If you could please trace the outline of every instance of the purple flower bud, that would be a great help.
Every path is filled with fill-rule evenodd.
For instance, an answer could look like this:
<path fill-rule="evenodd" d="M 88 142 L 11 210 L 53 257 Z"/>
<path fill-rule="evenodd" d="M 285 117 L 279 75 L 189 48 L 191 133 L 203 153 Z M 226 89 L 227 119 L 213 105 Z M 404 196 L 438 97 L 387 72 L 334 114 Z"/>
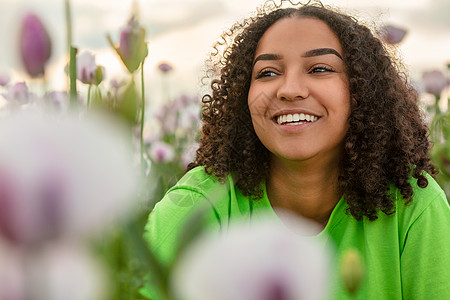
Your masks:
<path fill-rule="evenodd" d="M 167 73 L 173 69 L 173 68 L 170 64 L 166 63 L 161 63 L 158 65 L 158 69 L 164 73 Z"/>
<path fill-rule="evenodd" d="M 121 30 L 120 37 L 119 45 L 117 48 L 114 44 L 110 36 L 107 36 L 108 41 L 115 50 L 130 73 L 132 73 L 138 69 L 140 65 L 144 61 L 148 54 L 148 50 L 147 45 L 145 41 L 145 29 L 141 27 L 139 23 L 134 16 L 128 21 L 128 23 L 122 31 Z"/>
<path fill-rule="evenodd" d="M 24 18 L 22 21 L 22 25 L 20 39 L 20 50 L 23 64 L 28 74 L 32 77 L 38 77 L 44 75 L 45 70 L 45 66 L 51 55 L 51 41 L 49 36 L 41 21 L 36 15 L 29 13 Z"/>
<path fill-rule="evenodd" d="M 398 44 L 403 40 L 407 33 L 407 30 L 391 25 L 385 25 L 387 26 L 383 26 L 380 33 L 380 37 L 385 43 L 393 45 Z"/>
<path fill-rule="evenodd" d="M 435 70 L 431 71 L 427 71 L 422 74 L 422 79 L 424 86 L 426 92 L 434 95 L 439 96 L 442 92 L 447 86 L 448 85 L 448 81 L 444 74 L 441 71 Z"/>

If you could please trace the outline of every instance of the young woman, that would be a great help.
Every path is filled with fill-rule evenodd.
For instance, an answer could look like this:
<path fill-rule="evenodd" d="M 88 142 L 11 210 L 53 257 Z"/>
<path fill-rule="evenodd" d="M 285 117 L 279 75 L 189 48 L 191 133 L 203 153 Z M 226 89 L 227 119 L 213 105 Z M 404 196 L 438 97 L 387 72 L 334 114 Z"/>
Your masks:
<path fill-rule="evenodd" d="M 189 171 L 156 206 L 149 218 L 146 235 L 151 247 L 166 264 L 173 261 L 180 232 L 189 216 L 202 205 L 210 206 L 204 225 L 222 227 L 238 218 L 255 218 L 260 211 L 273 212 L 274 219 L 278 209 L 286 209 L 318 223 L 337 250 L 337 261 L 346 249 L 357 248 L 363 256 L 366 276 L 358 292 L 357 299 L 447 299 L 450 295 L 450 209 L 443 192 L 431 176 L 436 173 L 428 157 L 429 148 L 428 131 L 417 106 L 418 96 L 397 65 L 389 56 L 383 45 L 368 28 L 351 17 L 318 4 L 307 4 L 299 7 L 264 9 L 255 17 L 235 25 L 222 37 L 226 40 L 233 39 L 221 56 L 213 55 L 213 74 L 219 74 L 211 82 L 212 93 L 203 97 L 203 131 L 197 156 Z M 338 281 L 332 299 L 349 299 L 346 291 Z"/>

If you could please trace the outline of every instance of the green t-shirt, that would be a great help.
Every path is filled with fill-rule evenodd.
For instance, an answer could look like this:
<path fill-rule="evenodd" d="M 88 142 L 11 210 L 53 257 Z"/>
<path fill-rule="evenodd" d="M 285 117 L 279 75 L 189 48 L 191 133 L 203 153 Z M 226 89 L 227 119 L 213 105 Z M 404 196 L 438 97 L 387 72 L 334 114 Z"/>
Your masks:
<path fill-rule="evenodd" d="M 426 188 L 418 188 L 415 178 L 410 181 L 414 191 L 413 201 L 409 205 L 405 206 L 398 189 L 392 188 L 392 196 L 396 198 L 396 212 L 390 216 L 380 212 L 378 220 L 370 221 L 365 218 L 359 221 L 355 220 L 351 215 L 345 213 L 347 205 L 342 198 L 335 207 L 325 228 L 319 235 L 327 239 L 336 249 L 336 262 L 340 261 L 342 253 L 349 248 L 357 248 L 361 253 L 366 271 L 364 280 L 358 291 L 357 299 L 450 299 L 450 208 L 442 190 L 431 176 L 426 175 L 429 183 Z M 205 174 L 203 167 L 197 167 L 186 174 L 174 187 L 170 189 L 150 214 L 145 230 L 145 238 L 163 263 L 168 264 L 174 259 L 178 238 L 186 220 L 200 205 L 208 205 L 211 209 L 206 218 L 206 226 L 221 228 L 225 226 L 231 221 L 240 218 L 254 218 L 263 211 L 275 214 L 265 191 L 262 199 L 254 201 L 242 195 L 229 175 L 224 183 L 219 183 L 215 177 Z M 331 299 L 350 299 L 337 275 Z M 147 288 L 143 292 L 148 294 L 152 292 Z"/>

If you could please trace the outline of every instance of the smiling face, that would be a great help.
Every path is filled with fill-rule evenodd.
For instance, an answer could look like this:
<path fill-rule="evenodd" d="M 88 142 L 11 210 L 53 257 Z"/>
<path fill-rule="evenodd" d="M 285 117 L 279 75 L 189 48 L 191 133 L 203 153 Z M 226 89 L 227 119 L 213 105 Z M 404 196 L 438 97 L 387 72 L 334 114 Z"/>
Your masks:
<path fill-rule="evenodd" d="M 290 17 L 279 20 L 266 31 L 260 40 L 256 51 L 248 100 L 249 107 L 255 132 L 263 144 L 272 154 L 272 160 L 297 161 L 311 161 L 315 159 L 335 162 L 341 159 L 344 138 L 348 128 L 348 119 L 350 112 L 349 82 L 343 57 L 343 50 L 337 37 L 325 23 L 318 19 L 302 17 Z"/>

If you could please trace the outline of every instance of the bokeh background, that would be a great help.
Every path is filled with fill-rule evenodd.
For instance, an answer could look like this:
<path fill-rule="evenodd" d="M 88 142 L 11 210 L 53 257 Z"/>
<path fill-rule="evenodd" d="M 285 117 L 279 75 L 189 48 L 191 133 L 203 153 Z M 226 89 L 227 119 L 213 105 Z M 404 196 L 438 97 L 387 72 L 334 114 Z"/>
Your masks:
<path fill-rule="evenodd" d="M 39 299 L 54 300 L 65 299 L 69 293 L 76 300 L 92 299 L 92 293 L 98 290 L 106 295 L 105 299 L 147 299 L 141 289 L 152 280 L 170 300 L 170 271 L 158 261 L 142 238 L 145 222 L 153 206 L 182 175 L 195 154 L 200 123 L 199 108 L 200 96 L 206 88 L 201 85 L 205 61 L 222 32 L 236 22 L 254 14 L 264 0 L 71 0 L 73 37 L 71 45 L 78 49 L 77 64 L 82 71 L 71 69 L 73 83 L 77 77 L 78 98 L 74 97 L 70 100 L 80 114 L 69 120 L 66 127 L 50 122 L 49 114 L 38 120 L 14 118 L 8 123 L 1 122 L 28 108 L 34 117 L 39 117 L 39 104 L 56 104 L 58 117 L 69 111 L 68 78 L 65 69 L 68 59 L 65 7 L 65 0 L 0 0 L 0 166 L 0 191 L 7 190 L 0 197 L 0 287 L 0 299 Z M 450 112 L 449 108 L 450 58 L 450 0 L 323 0 L 324 5 L 337 7 L 355 16 L 375 30 L 387 25 L 406 31 L 406 36 L 396 46 L 388 45 L 402 60 L 410 77 L 417 87 L 430 124 L 430 134 L 434 144 L 432 158 L 442 172 L 438 180 L 450 198 Z M 45 80 L 41 77 L 33 79 L 24 71 L 19 49 L 22 19 L 29 12 L 37 15 L 48 32 L 52 43 L 52 54 L 45 68 Z M 131 76 L 105 36 L 117 42 L 126 23 L 136 11 L 139 22 L 135 25 L 145 27 L 149 53 L 147 58 L 137 57 L 139 64 L 143 61 L 145 96 L 136 71 Z M 96 112 L 97 107 L 113 113 L 116 123 L 125 124 L 125 132 L 117 144 L 102 144 L 108 136 L 86 123 L 84 128 L 78 123 L 85 112 Z M 105 222 L 106 233 L 86 239 L 68 234 L 62 221 L 71 220 L 86 232 L 94 234 L 95 225 L 87 220 L 89 216 L 91 221 Z M 182 251 L 199 233 L 201 219 L 195 213 L 191 218 L 197 221 L 188 226 L 177 251 Z M 139 182 L 139 186 L 115 205 L 109 196 L 118 194 L 110 186 L 117 188 L 128 181 Z M 120 160 L 113 157 L 127 143 L 131 144 L 125 165 L 131 172 L 107 171 Z M 40 233 L 28 244 L 10 233 L 20 232 L 21 227 Z M 103 68 L 103 80 L 86 82 L 83 77 Z M 104 212 L 115 207 L 119 216 L 108 224 Z M 17 170 L 27 171 L 35 165 L 34 176 L 26 182 Z M 92 61 L 80 62 L 86 51 L 92 52 L 100 68 Z M 120 216 L 124 202 L 130 206 L 127 217 Z M 35 149 L 42 136 L 46 136 L 46 147 Z M 119 129 L 107 122 L 104 128 L 117 133 Z M 92 185 L 91 197 L 84 195 L 87 190 L 85 182 Z M 43 220 L 41 228 L 28 220 Z M 32 188 L 48 192 L 41 197 Z M 106 283 L 102 285 L 94 280 L 103 277 Z M 54 210 L 64 204 L 70 210 Z M 43 213 L 59 218 L 40 218 Z M 31 33 L 27 39 L 40 37 Z M 139 180 L 134 180 L 135 173 L 139 173 Z M 97 174 L 90 169 L 106 172 Z M 15 199 L 15 190 L 21 197 Z M 70 218 L 62 217 L 65 212 Z"/>
<path fill-rule="evenodd" d="M 263 4 L 265 0 L 136 0 L 139 5 L 140 21 L 146 29 L 150 52 L 145 64 L 146 85 L 149 105 L 158 105 L 167 98 L 167 92 L 173 95 L 201 93 L 200 79 L 203 74 L 203 63 L 211 49 L 212 44 L 228 26 L 254 12 L 255 8 Z M 371 26 L 380 27 L 385 24 L 392 24 L 408 31 L 407 36 L 397 48 L 413 80 L 419 83 L 422 72 L 437 69 L 445 71 L 445 65 L 450 59 L 450 0 L 323 0 L 324 4 L 337 7 L 354 14 Z M 32 11 L 41 17 L 53 40 L 53 52 L 47 72 L 49 88 L 58 89 L 65 89 L 67 80 L 63 70 L 67 60 L 66 51 L 64 0 L 0 0 L 0 35 L 2 42 L 0 49 L 0 69 L 16 70 L 12 75 L 15 81 L 26 80 L 25 74 L 20 71 L 21 67 L 18 55 L 18 33 L 21 16 L 28 11 Z M 105 38 L 106 34 L 117 35 L 131 13 L 132 0 L 75 0 L 71 1 L 73 22 L 73 45 L 82 50 L 89 50 L 96 55 L 97 63 L 106 67 L 106 80 L 120 78 L 125 71 L 123 66 L 112 51 Z M 162 62 L 168 62 L 173 68 L 164 85 L 157 67 Z"/>

